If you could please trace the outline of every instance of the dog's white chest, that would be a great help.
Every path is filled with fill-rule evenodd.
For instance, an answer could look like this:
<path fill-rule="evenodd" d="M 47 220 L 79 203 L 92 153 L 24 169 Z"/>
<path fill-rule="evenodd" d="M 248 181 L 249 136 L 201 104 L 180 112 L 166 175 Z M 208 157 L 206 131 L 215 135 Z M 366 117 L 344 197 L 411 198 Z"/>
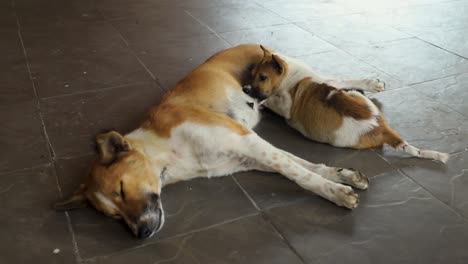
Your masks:
<path fill-rule="evenodd" d="M 227 114 L 232 118 L 243 124 L 245 126 L 249 128 L 253 128 L 260 121 L 261 117 L 259 109 L 259 105 L 256 99 L 254 99 L 249 96 L 242 91 L 238 91 L 233 89 L 228 89 L 229 106 Z"/>
<path fill-rule="evenodd" d="M 203 125 L 191 123 L 187 123 L 177 128 L 173 133 L 173 138 L 171 141 L 172 153 L 168 169 L 167 178 L 164 180 L 166 185 L 170 183 L 202 176 L 207 177 L 230 174 L 239 170 L 239 166 L 247 160 L 237 155 L 233 152 L 239 145 L 238 141 L 240 137 L 236 136 L 232 137 L 223 137 L 223 135 L 229 135 L 228 129 L 221 126 L 217 127 L 211 129 L 211 133 L 206 133 Z"/>

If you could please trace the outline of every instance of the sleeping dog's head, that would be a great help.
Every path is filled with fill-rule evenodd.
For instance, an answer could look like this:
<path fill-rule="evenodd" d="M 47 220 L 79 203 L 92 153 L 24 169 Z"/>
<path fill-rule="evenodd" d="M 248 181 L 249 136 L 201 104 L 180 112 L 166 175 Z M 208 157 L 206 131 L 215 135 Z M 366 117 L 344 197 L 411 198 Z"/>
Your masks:
<path fill-rule="evenodd" d="M 267 49 L 261 45 L 260 46 L 264 53 L 263 59 L 252 70 L 252 78 L 253 76 L 251 87 L 249 90 L 245 89 L 243 90 L 251 96 L 258 99 L 260 102 L 272 95 L 281 83 L 283 79 L 287 74 L 288 68 L 287 63 L 281 58 L 277 55 L 273 54 Z"/>
<path fill-rule="evenodd" d="M 98 210 L 111 217 L 118 219 L 123 219 L 137 237 L 142 238 L 148 238 L 162 227 L 164 220 L 164 215 L 160 200 L 161 186 L 161 174 L 165 168 L 154 168 L 147 159 L 146 155 L 133 148 L 128 140 L 116 131 L 100 134 L 96 138 L 98 157 L 93 163 L 85 181 L 79 187 L 72 196 L 53 205 L 58 210 L 66 210 L 84 207 L 89 203 Z"/>

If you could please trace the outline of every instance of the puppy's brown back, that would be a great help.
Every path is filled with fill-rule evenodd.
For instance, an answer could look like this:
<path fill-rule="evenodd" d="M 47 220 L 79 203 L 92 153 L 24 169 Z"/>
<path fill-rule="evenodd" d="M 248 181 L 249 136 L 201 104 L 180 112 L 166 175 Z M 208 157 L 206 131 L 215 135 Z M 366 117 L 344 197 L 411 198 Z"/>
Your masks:
<path fill-rule="evenodd" d="M 320 142 L 329 143 L 334 143 L 334 132 L 341 127 L 344 117 L 350 117 L 359 120 L 372 118 L 373 114 L 364 98 L 360 96 L 345 92 L 323 83 L 315 83 L 312 78 L 305 78 L 298 83 L 294 88 L 290 90 L 292 100 L 291 113 L 291 123 L 300 124 L 307 136 L 312 139 Z"/>

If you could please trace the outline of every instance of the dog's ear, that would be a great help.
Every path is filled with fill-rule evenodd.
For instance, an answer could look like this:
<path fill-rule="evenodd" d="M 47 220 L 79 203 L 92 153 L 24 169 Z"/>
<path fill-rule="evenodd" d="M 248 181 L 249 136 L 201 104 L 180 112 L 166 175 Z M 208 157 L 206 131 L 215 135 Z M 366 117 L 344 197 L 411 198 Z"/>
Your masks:
<path fill-rule="evenodd" d="M 115 131 L 110 131 L 110 132 L 99 134 L 96 138 L 97 148 L 99 156 L 99 162 L 103 165 L 108 165 L 115 161 L 119 156 L 129 151 L 130 150 L 130 146 L 126 139 L 122 135 Z"/>
<path fill-rule="evenodd" d="M 54 204 L 54 209 L 58 211 L 70 210 L 75 209 L 82 208 L 87 206 L 87 202 L 86 198 L 84 194 L 85 186 L 84 184 L 81 184 L 77 190 L 75 191 L 73 195 L 65 199 Z"/>
<path fill-rule="evenodd" d="M 266 48 L 262 45 L 260 45 L 260 48 L 263 50 L 264 54 L 264 59 L 269 58 L 271 56 L 271 52 Z"/>
<path fill-rule="evenodd" d="M 282 74 L 285 68 L 286 64 L 286 62 L 277 55 L 273 54 L 272 57 L 272 62 L 273 66 L 278 73 L 278 74 Z"/>

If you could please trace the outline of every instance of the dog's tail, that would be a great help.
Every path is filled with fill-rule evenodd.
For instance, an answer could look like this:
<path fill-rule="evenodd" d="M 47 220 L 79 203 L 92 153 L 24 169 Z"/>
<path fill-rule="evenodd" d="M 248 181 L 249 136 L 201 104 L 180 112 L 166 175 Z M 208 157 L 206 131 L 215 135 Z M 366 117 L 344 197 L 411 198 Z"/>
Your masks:
<path fill-rule="evenodd" d="M 386 130 L 384 133 L 384 143 L 388 144 L 396 149 L 404 152 L 416 157 L 436 160 L 441 162 L 445 164 L 449 158 L 449 154 L 430 150 L 422 150 L 415 147 L 411 145 L 406 141 L 401 138 L 399 134 L 389 127 L 387 126 Z"/>

